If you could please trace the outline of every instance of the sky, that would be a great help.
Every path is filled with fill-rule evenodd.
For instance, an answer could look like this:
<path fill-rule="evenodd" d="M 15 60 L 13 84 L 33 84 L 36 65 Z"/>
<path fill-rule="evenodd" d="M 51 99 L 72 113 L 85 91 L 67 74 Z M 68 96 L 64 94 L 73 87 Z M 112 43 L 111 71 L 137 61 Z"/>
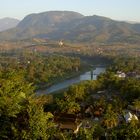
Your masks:
<path fill-rule="evenodd" d="M 27 15 L 32 13 L 36 13 L 48 11 L 54 11 L 58 10 L 65 11 L 63 10 L 69 11 L 73 11 L 78 12 L 86 16 L 96 15 L 108 17 L 116 20 L 129 21 L 133 21 L 140 22 L 140 0 L 0 0 L 0 18 L 9 17 L 20 19 L 22 19 Z"/>

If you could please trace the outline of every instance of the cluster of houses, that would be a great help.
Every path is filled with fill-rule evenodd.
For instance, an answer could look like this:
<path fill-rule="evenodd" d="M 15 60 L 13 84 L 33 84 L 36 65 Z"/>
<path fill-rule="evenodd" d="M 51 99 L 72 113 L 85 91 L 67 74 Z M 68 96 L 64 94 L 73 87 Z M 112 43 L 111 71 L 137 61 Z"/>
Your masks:
<path fill-rule="evenodd" d="M 140 74 L 137 72 L 130 72 L 126 73 L 121 71 L 117 71 L 116 76 L 120 78 L 132 77 L 138 79 L 140 79 Z"/>
<path fill-rule="evenodd" d="M 59 125 L 57 125 L 58 129 L 60 129 L 62 131 L 67 131 L 75 134 L 78 133 L 78 132 L 80 128 L 89 129 L 97 122 L 98 123 L 102 123 L 103 119 L 103 113 L 104 111 L 102 107 L 101 107 L 97 110 L 93 109 L 93 107 L 94 106 L 90 105 L 85 108 L 84 107 L 84 112 L 82 115 L 81 113 L 77 114 L 68 114 L 62 113 L 54 114 L 54 122 Z M 135 112 L 131 110 L 127 109 L 128 110 L 124 110 L 124 114 L 122 114 L 118 115 L 119 124 L 117 125 L 121 125 L 121 123 L 129 123 L 133 120 L 137 120 L 138 122 L 140 115 L 140 110 L 139 113 L 138 111 L 136 116 L 136 111 Z"/>
<path fill-rule="evenodd" d="M 102 125 L 104 109 L 101 107 L 100 107 L 96 109 L 91 105 L 86 106 L 84 102 L 82 105 L 81 103 L 82 112 L 84 113 L 74 114 L 66 114 L 64 113 L 54 114 L 54 121 L 57 125 L 58 128 L 63 131 L 68 131 L 76 134 L 79 130 L 80 128 L 89 129 L 93 126 L 95 122 L 101 123 Z M 118 119 L 119 121 L 118 125 L 121 125 L 121 123 L 129 123 L 133 120 L 137 120 L 138 121 L 140 117 L 140 110 L 137 110 L 137 111 L 133 108 L 128 107 L 126 111 L 125 109 L 122 114 L 118 115 Z M 140 76 L 137 72 L 133 72 L 125 73 L 121 71 L 117 71 L 116 76 L 120 77 L 121 78 L 125 78 L 129 77 L 140 78 Z M 108 101 L 111 101 L 112 97 L 107 91 L 98 91 L 97 94 L 92 95 L 91 98 L 96 99 L 94 100 L 98 99 L 97 100 L 101 98 L 101 96 L 105 96 Z"/>

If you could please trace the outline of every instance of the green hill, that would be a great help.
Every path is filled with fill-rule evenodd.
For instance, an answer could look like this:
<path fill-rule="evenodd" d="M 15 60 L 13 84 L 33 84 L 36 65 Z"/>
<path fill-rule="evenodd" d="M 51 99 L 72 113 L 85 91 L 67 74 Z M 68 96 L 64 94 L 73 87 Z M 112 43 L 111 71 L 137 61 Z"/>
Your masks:
<path fill-rule="evenodd" d="M 125 22 L 121 22 L 117 21 L 104 17 L 93 15 L 95 16 L 84 16 L 78 13 L 70 11 L 49 11 L 51 12 L 47 12 L 36 14 L 32 14 L 25 17 L 17 26 L 17 27 L 0 33 L 0 40 L 24 39 L 37 37 L 38 38 L 42 38 L 49 39 L 58 40 L 62 39 L 67 40 L 74 42 L 87 42 L 91 43 L 93 42 L 108 43 L 119 42 L 136 43 L 140 43 L 140 24 L 132 24 Z"/>

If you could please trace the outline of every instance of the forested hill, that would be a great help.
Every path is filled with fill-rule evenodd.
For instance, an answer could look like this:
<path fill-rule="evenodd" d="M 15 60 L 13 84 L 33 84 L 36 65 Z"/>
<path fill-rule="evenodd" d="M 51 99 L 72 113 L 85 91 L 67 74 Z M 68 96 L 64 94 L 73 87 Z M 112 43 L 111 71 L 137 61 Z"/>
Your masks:
<path fill-rule="evenodd" d="M 17 26 L 17 27 L 4 32 L 0 32 L 0 40 L 1 40 L 24 39 L 36 37 L 40 38 L 51 39 L 57 39 L 55 40 L 63 39 L 68 40 L 74 42 L 88 42 L 112 43 L 117 42 L 136 43 L 140 43 L 140 24 L 132 24 L 125 22 L 121 22 L 113 20 L 108 18 L 95 15 L 91 16 L 85 16 L 79 13 L 74 12 L 70 11 L 49 11 L 51 12 L 46 12 L 42 13 L 34 14 L 27 15 Z"/>

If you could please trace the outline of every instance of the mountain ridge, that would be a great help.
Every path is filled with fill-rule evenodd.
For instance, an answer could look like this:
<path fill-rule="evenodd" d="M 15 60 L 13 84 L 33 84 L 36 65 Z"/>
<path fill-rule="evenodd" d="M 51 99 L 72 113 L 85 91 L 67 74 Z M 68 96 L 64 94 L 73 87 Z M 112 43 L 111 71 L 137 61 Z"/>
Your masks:
<path fill-rule="evenodd" d="M 4 31 L 17 26 L 17 24 L 21 21 L 19 20 L 14 18 L 6 17 L 5 18 L 1 18 L 0 21 L 0 32 L 3 31 Z"/>
<path fill-rule="evenodd" d="M 14 39 L 24 39 L 37 37 L 40 38 L 45 38 L 57 40 L 63 39 L 76 42 L 103 42 L 101 43 L 108 42 L 119 42 L 140 43 L 140 24 L 131 24 L 126 22 L 118 21 L 113 20 L 109 18 L 96 15 L 90 16 L 85 16 L 79 13 L 71 11 L 48 11 L 50 12 L 46 12 L 40 13 L 27 15 L 15 28 L 0 33 L 0 40 L 5 39 L 9 40 Z"/>

